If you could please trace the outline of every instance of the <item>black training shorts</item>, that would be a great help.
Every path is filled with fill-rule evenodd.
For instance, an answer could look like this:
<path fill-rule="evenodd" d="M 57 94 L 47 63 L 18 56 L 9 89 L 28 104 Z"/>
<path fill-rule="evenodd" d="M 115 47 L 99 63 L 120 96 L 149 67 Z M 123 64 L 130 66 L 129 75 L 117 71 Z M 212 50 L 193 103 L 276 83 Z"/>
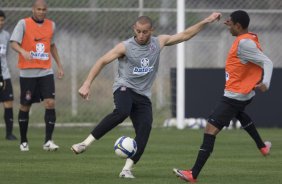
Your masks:
<path fill-rule="evenodd" d="M 4 90 L 0 90 L 0 102 L 12 101 L 14 100 L 13 95 L 13 90 L 11 82 L 11 79 L 6 79 L 4 80 L 5 85 L 3 89 Z"/>
<path fill-rule="evenodd" d="M 245 101 L 240 101 L 223 96 L 220 101 L 215 108 L 212 113 L 208 118 L 208 122 L 215 126 L 216 127 L 221 130 L 224 126 L 229 126 L 231 120 L 236 117 L 239 112 L 243 112 L 245 108 L 252 100 L 252 99 Z"/>
<path fill-rule="evenodd" d="M 20 101 L 21 105 L 30 105 L 33 103 L 41 102 L 45 99 L 50 98 L 54 99 L 55 97 L 55 89 L 54 76 L 53 74 L 41 77 L 28 78 L 24 77 L 20 77 L 20 89 L 21 87 Z"/>

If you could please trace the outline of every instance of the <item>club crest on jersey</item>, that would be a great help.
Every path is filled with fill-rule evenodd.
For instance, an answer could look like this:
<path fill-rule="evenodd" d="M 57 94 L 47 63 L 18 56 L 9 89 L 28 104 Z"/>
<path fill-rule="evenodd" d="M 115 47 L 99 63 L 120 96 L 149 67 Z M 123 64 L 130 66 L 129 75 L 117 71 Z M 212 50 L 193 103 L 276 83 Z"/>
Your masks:
<path fill-rule="evenodd" d="M 44 52 L 45 50 L 45 45 L 42 43 L 37 43 L 36 46 L 36 52 L 32 51 L 30 53 L 33 59 L 45 60 L 49 60 L 49 54 Z"/>
<path fill-rule="evenodd" d="M 142 75 L 146 74 L 152 71 L 153 71 L 153 66 L 149 66 L 150 64 L 150 62 L 148 58 L 142 58 L 140 62 L 141 66 L 142 67 L 134 67 L 133 70 L 133 74 Z"/>
<path fill-rule="evenodd" d="M 156 50 L 156 45 L 152 44 L 150 44 L 149 47 L 150 47 L 150 51 L 153 52 Z"/>

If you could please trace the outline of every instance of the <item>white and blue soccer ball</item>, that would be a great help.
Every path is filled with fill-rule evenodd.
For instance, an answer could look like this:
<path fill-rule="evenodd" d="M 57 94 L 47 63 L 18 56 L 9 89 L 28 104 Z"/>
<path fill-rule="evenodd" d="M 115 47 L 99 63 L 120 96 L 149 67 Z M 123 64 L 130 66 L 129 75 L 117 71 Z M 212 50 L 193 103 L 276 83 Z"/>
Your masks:
<path fill-rule="evenodd" d="M 137 145 L 135 140 L 131 138 L 126 136 L 123 136 L 119 138 L 115 141 L 114 148 L 115 154 L 121 158 L 130 158 L 134 156 L 137 150 Z"/>
<path fill-rule="evenodd" d="M 205 128 L 207 123 L 206 119 L 202 118 L 187 118 L 189 119 L 185 119 L 184 124 L 185 122 L 185 126 L 191 129 L 200 129 Z"/>

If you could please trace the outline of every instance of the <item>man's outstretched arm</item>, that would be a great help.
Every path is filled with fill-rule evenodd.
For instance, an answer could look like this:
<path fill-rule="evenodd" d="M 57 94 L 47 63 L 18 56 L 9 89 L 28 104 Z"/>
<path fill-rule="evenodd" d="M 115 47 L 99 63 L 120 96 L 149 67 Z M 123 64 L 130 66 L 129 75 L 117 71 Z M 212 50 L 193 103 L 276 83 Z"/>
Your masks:
<path fill-rule="evenodd" d="M 169 46 L 177 44 L 190 39 L 202 30 L 205 26 L 206 25 L 220 19 L 221 15 L 221 13 L 215 12 L 213 13 L 201 21 L 194 25 L 188 28 L 182 32 L 172 35 L 160 35 L 159 38 L 161 48 L 163 48 L 165 46 Z"/>

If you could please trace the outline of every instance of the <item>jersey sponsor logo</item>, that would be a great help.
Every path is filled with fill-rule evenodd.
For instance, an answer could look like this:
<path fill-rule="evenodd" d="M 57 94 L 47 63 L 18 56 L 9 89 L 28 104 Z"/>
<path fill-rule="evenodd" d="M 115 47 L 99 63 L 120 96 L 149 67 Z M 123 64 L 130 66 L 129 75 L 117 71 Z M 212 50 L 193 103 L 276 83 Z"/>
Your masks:
<path fill-rule="evenodd" d="M 152 72 L 154 67 L 153 66 L 149 66 L 150 62 L 148 58 L 142 58 L 140 62 L 141 63 L 141 67 L 134 67 L 133 70 L 133 74 L 140 75 L 142 75 Z"/>
<path fill-rule="evenodd" d="M 45 45 L 42 43 L 37 43 L 36 46 L 36 52 L 32 51 L 30 53 L 33 59 L 45 60 L 49 60 L 49 54 L 44 52 L 45 50 Z"/>

